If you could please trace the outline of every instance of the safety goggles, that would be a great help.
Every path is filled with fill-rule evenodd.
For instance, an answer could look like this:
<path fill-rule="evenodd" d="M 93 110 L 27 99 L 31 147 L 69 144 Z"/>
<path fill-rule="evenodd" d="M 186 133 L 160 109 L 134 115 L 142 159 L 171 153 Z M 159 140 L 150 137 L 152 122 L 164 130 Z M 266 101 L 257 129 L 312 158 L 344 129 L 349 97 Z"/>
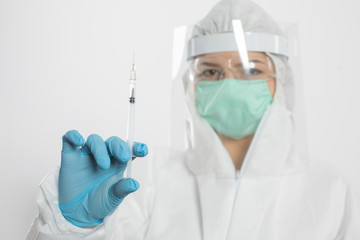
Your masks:
<path fill-rule="evenodd" d="M 202 55 L 195 58 L 191 64 L 191 71 L 192 79 L 196 82 L 207 80 L 208 81 L 215 81 L 230 78 L 240 80 L 269 79 L 273 79 L 275 76 L 275 68 L 273 63 L 269 56 L 262 52 L 248 52 L 248 61 L 242 62 L 238 52 L 223 52 L 221 53 L 214 53 Z"/>

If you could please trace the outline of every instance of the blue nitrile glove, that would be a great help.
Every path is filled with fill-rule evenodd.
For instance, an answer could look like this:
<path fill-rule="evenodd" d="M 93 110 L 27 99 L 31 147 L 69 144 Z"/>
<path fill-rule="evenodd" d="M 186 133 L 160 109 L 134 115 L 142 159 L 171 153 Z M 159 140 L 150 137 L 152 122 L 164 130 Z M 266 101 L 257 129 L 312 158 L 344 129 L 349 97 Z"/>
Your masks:
<path fill-rule="evenodd" d="M 112 213 L 128 194 L 136 191 L 139 187 L 138 182 L 133 179 L 124 179 L 123 174 L 125 170 L 127 161 L 130 161 L 130 151 L 127 143 L 117 137 L 111 137 L 104 142 L 102 138 L 96 134 L 90 135 L 86 141 L 76 130 L 72 130 L 63 135 L 63 145 L 61 157 L 61 164 L 58 187 L 59 187 L 59 207 L 64 217 L 73 225 L 81 227 L 94 226 L 102 223 L 104 217 Z M 145 156 L 148 152 L 147 145 L 139 143 L 134 143 L 133 148 L 134 155 L 140 157 Z"/>

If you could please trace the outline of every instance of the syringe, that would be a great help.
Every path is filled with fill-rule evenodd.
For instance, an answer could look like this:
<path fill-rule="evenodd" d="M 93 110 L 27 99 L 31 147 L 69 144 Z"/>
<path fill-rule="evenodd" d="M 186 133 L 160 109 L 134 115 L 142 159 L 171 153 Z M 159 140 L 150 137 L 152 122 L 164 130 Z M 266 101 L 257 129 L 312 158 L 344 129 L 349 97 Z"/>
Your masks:
<path fill-rule="evenodd" d="M 133 59 L 132 69 L 131 69 L 129 82 L 130 86 L 129 105 L 128 117 L 127 128 L 127 141 L 130 151 L 131 158 L 127 163 L 127 178 L 131 178 L 132 168 L 132 160 L 134 156 L 133 152 L 134 132 L 135 112 L 135 102 L 136 76 L 136 72 L 134 60 Z"/>

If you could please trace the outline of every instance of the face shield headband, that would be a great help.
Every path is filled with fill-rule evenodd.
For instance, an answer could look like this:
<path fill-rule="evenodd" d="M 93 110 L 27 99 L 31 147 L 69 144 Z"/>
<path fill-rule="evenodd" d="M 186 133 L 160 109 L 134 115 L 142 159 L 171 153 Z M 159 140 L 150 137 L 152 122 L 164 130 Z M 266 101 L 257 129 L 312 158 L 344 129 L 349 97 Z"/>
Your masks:
<path fill-rule="evenodd" d="M 201 55 L 220 52 L 226 52 L 239 51 L 241 56 L 245 54 L 240 51 L 244 50 L 249 51 L 260 52 L 264 52 L 276 54 L 288 57 L 288 47 L 287 40 L 283 37 L 276 35 L 266 33 L 248 32 L 243 33 L 241 22 L 240 20 L 232 20 L 234 32 L 221 33 L 202 36 L 193 38 L 188 41 L 187 48 L 187 60 L 188 60 Z"/>

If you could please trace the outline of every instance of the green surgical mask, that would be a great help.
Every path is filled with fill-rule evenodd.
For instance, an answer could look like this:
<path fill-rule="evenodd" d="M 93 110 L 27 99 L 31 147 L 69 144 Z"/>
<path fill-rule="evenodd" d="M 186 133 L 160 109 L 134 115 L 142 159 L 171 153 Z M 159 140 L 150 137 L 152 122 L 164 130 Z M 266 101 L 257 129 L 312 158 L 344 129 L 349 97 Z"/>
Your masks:
<path fill-rule="evenodd" d="M 199 114 L 217 131 L 226 136 L 236 139 L 240 139 L 254 133 L 263 115 L 267 108 L 272 102 L 272 97 L 270 93 L 265 79 L 247 80 L 239 80 L 227 78 L 227 79 L 216 81 L 200 81 L 196 90 L 196 107 Z"/>

